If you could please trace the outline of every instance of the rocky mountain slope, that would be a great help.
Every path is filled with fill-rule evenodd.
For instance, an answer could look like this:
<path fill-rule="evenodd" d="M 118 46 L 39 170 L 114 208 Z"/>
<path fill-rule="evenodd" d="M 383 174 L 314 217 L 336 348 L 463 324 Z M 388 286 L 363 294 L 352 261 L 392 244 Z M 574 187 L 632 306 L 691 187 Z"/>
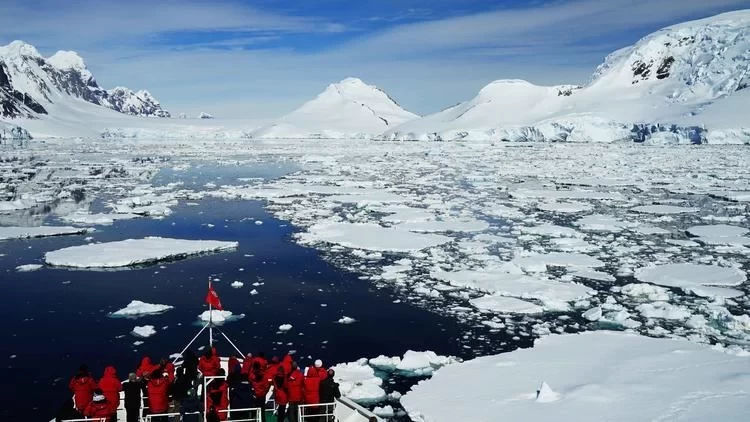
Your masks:
<path fill-rule="evenodd" d="M 689 132 L 692 126 L 714 127 L 717 122 L 706 115 L 702 120 L 701 113 L 744 90 L 750 85 L 750 10 L 720 14 L 710 18 L 675 25 L 648 35 L 635 44 L 610 54 L 594 73 L 589 83 L 582 87 L 540 87 L 525 81 L 501 80 L 493 82 L 481 90 L 475 98 L 448 109 L 404 124 L 386 131 L 384 137 L 390 139 L 472 139 L 612 141 L 632 138 L 635 124 L 665 124 L 666 130 Z M 749 114 L 740 108 L 722 116 L 721 126 L 736 127 L 750 127 Z M 679 123 L 687 126 L 681 128 L 669 128 L 669 123 Z M 695 137 L 684 137 L 688 141 L 695 141 Z"/>
<path fill-rule="evenodd" d="M 49 106 L 78 100 L 83 101 L 129 115 L 155 117 L 170 117 L 169 112 L 163 109 L 160 104 L 151 94 L 144 90 L 136 92 L 126 88 L 116 88 L 108 91 L 100 87 L 80 56 L 73 51 L 59 51 L 51 57 L 45 58 L 31 45 L 18 40 L 0 48 L 0 116 L 6 118 L 35 118 L 49 113 Z"/>

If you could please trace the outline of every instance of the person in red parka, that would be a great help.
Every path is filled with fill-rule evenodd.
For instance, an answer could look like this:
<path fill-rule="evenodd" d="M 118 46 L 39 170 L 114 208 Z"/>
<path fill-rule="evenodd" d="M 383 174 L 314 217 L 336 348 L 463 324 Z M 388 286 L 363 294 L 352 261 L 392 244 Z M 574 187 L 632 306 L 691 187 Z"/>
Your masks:
<path fill-rule="evenodd" d="M 159 366 L 153 364 L 149 356 L 144 356 L 139 366 L 136 371 L 136 376 L 139 378 L 143 378 L 149 374 Z"/>
<path fill-rule="evenodd" d="M 106 420 L 108 421 L 111 416 L 111 404 L 107 400 L 100 389 L 96 389 L 91 402 L 87 406 L 83 413 L 86 417 L 98 420 Z"/>
<path fill-rule="evenodd" d="M 280 362 L 278 357 L 274 356 L 271 360 L 267 365 L 265 371 L 265 375 L 268 380 L 270 380 L 274 377 L 276 376 Z"/>
<path fill-rule="evenodd" d="M 321 380 L 320 374 L 316 367 L 308 367 L 303 383 L 305 404 L 319 404 L 319 387 Z M 314 407 L 307 408 L 312 412 L 318 409 Z"/>
<path fill-rule="evenodd" d="M 254 360 L 252 353 L 248 353 L 246 357 L 243 360 L 241 368 L 241 374 L 246 375 L 244 376 L 249 376 Z"/>
<path fill-rule="evenodd" d="M 228 388 L 228 384 L 223 378 L 217 378 L 210 382 L 207 387 L 209 401 L 208 406 L 215 408 L 219 416 L 219 420 L 224 421 L 228 419 L 228 412 L 224 412 L 229 408 Z M 221 367 L 216 375 L 224 377 L 225 373 Z"/>
<path fill-rule="evenodd" d="M 198 369 L 200 370 L 204 377 L 211 376 L 216 376 L 220 367 L 220 361 L 218 357 L 214 355 L 214 349 L 209 349 L 199 358 Z"/>
<path fill-rule="evenodd" d="M 289 397 L 286 377 L 283 366 L 279 365 L 276 373 L 272 380 L 274 391 L 274 399 L 277 406 L 277 421 L 285 421 L 287 405 L 289 401 Z"/>
<path fill-rule="evenodd" d="M 249 378 L 251 384 L 254 392 L 256 401 L 253 407 L 257 407 L 261 409 L 262 421 L 265 421 L 266 397 L 270 388 L 270 384 L 264 373 L 260 363 L 256 360 L 252 366 Z"/>
<path fill-rule="evenodd" d="M 98 386 L 104 396 L 106 397 L 107 401 L 111 407 L 111 411 L 110 416 L 115 416 L 118 406 L 119 408 L 120 399 L 119 394 L 122 389 L 122 385 L 113 366 L 109 366 L 105 368 L 103 376 L 98 382 Z"/>
<path fill-rule="evenodd" d="M 299 422 L 299 405 L 304 401 L 304 377 L 301 371 L 299 370 L 296 362 L 291 362 L 291 370 L 287 378 L 287 382 L 288 400 L 289 404 L 287 410 L 290 422 Z"/>
<path fill-rule="evenodd" d="M 149 410 L 151 414 L 155 414 L 166 413 L 169 408 L 169 402 L 168 393 L 170 385 L 169 378 L 159 371 L 155 371 L 151 376 L 147 384 Z M 152 421 L 156 422 L 159 419 L 153 418 Z"/>
<path fill-rule="evenodd" d="M 228 363 L 227 367 L 228 369 L 226 373 L 231 374 L 236 371 L 236 372 L 240 372 L 241 370 L 241 366 L 237 357 L 233 355 L 231 355 L 228 359 Z"/>
<path fill-rule="evenodd" d="M 93 400 L 94 391 L 97 387 L 95 382 L 91 376 L 86 365 L 81 365 L 77 374 L 73 377 L 69 383 L 69 388 L 74 394 L 74 403 L 76 408 L 79 412 L 83 413 L 88 405 Z"/>
<path fill-rule="evenodd" d="M 286 354 L 283 358 L 281 362 L 281 365 L 284 369 L 286 375 L 290 374 L 292 370 L 291 366 L 292 366 L 293 359 L 291 355 L 290 354 Z"/>

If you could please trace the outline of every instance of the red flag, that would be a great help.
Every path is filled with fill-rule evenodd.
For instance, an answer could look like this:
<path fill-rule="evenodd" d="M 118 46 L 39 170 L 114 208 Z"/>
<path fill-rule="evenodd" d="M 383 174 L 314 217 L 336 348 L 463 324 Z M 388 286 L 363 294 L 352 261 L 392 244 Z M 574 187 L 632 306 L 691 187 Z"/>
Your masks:
<path fill-rule="evenodd" d="M 208 292 L 206 297 L 205 302 L 210 305 L 214 308 L 218 310 L 223 310 L 223 308 L 218 295 L 212 286 L 211 282 L 209 280 Z"/>

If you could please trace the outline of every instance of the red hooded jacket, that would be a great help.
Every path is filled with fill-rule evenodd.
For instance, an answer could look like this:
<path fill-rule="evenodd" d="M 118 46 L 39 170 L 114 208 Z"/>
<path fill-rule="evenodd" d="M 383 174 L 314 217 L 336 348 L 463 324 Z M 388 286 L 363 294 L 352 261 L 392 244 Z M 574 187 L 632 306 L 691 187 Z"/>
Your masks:
<path fill-rule="evenodd" d="M 252 373 L 249 375 L 249 379 L 253 388 L 256 398 L 265 400 L 265 398 L 270 388 L 270 384 L 267 377 L 261 372 L 259 373 Z"/>
<path fill-rule="evenodd" d="M 295 370 L 291 372 L 287 379 L 287 384 L 288 398 L 288 402 L 297 404 L 302 402 L 304 398 L 304 377 L 302 373 L 299 369 L 295 369 Z"/>
<path fill-rule="evenodd" d="M 277 405 L 282 406 L 288 404 L 289 400 L 288 389 L 286 380 L 286 376 L 282 374 L 278 374 L 272 380 L 274 388 L 274 399 Z"/>
<path fill-rule="evenodd" d="M 154 370 L 158 367 L 158 365 L 154 365 L 149 357 L 145 355 L 142 360 L 139 366 L 136 371 L 136 376 L 141 379 L 144 375 L 148 374 Z"/>
<path fill-rule="evenodd" d="M 250 372 L 252 368 L 252 364 L 255 360 L 250 356 L 246 356 L 243 360 L 241 367 L 241 373 L 244 375 L 249 375 Z"/>
<path fill-rule="evenodd" d="M 96 402 L 92 401 L 87 406 L 83 414 L 90 418 L 108 418 L 112 415 L 111 408 L 111 404 L 107 401 Z"/>
<path fill-rule="evenodd" d="M 69 388 L 74 394 L 74 400 L 75 406 L 80 412 L 84 412 L 89 404 L 92 400 L 94 391 L 97 387 L 95 381 L 87 374 L 79 374 L 72 378 L 69 384 Z"/>
<path fill-rule="evenodd" d="M 228 391 L 228 384 L 222 380 L 214 380 L 209 384 L 208 389 L 210 404 L 216 409 L 220 420 L 225 421 L 228 417 L 228 412 L 218 412 L 221 410 L 227 410 L 229 406 Z"/>
<path fill-rule="evenodd" d="M 161 376 L 162 377 L 152 378 L 147 385 L 149 408 L 152 413 L 166 413 L 169 407 L 168 392 L 170 383 L 168 378 Z"/>
<path fill-rule="evenodd" d="M 232 355 L 228 358 L 228 362 L 227 369 L 228 367 L 227 374 L 230 374 L 235 371 L 238 366 L 240 366 L 239 361 L 236 357 Z"/>
<path fill-rule="evenodd" d="M 105 368 L 103 377 L 99 381 L 98 385 L 110 406 L 113 414 L 119 406 L 120 400 L 119 394 L 122 389 L 122 385 L 117 375 L 115 368 L 111 366 Z"/>
<path fill-rule="evenodd" d="M 282 360 L 281 365 L 284 369 L 284 373 L 286 374 L 290 374 L 292 370 L 292 364 L 293 360 L 291 355 L 287 354 Z"/>
<path fill-rule="evenodd" d="M 318 404 L 320 401 L 319 393 L 319 389 L 320 383 L 322 379 L 319 375 L 319 371 L 313 367 L 309 367 L 303 382 L 304 396 L 304 400 L 306 404 Z"/>

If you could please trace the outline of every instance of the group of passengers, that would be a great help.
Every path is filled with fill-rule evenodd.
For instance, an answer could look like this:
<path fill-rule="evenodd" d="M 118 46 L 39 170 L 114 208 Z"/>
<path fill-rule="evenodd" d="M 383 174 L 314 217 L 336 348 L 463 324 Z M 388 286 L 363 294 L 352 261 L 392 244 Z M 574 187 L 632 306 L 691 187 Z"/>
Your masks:
<path fill-rule="evenodd" d="M 275 403 L 276 421 L 300 421 L 300 405 L 314 405 L 331 402 L 340 397 L 339 386 L 333 379 L 334 369 L 325 370 L 321 360 L 317 360 L 303 372 L 289 353 L 281 359 L 274 357 L 268 362 L 263 353 L 241 357 L 231 356 L 228 361 L 228 375 L 223 368 L 215 348 L 208 348 L 199 359 L 190 349 L 182 354 L 182 363 L 177 367 L 170 361 L 163 359 L 157 364 L 145 356 L 134 373 L 130 373 L 127 381 L 121 383 L 113 366 L 106 367 L 101 379 L 95 381 L 86 365 L 82 365 L 68 385 L 74 395 L 58 412 L 57 421 L 87 417 L 112 422 L 117 421 L 117 410 L 120 404 L 120 392 L 124 390 L 124 405 L 128 422 L 136 422 L 149 413 L 153 422 L 181 421 L 187 422 L 203 420 L 202 412 L 206 411 L 206 420 L 210 422 L 252 420 L 256 417 L 250 409 L 259 408 L 262 422 L 266 417 L 266 399 L 273 386 L 272 397 Z M 306 406 L 305 415 L 328 413 L 328 409 L 317 406 Z M 321 415 L 317 420 L 324 421 L 332 419 Z M 206 392 L 202 392 L 206 380 Z M 141 407 L 144 398 L 146 407 Z M 173 416 L 161 415 L 169 413 Z"/>

